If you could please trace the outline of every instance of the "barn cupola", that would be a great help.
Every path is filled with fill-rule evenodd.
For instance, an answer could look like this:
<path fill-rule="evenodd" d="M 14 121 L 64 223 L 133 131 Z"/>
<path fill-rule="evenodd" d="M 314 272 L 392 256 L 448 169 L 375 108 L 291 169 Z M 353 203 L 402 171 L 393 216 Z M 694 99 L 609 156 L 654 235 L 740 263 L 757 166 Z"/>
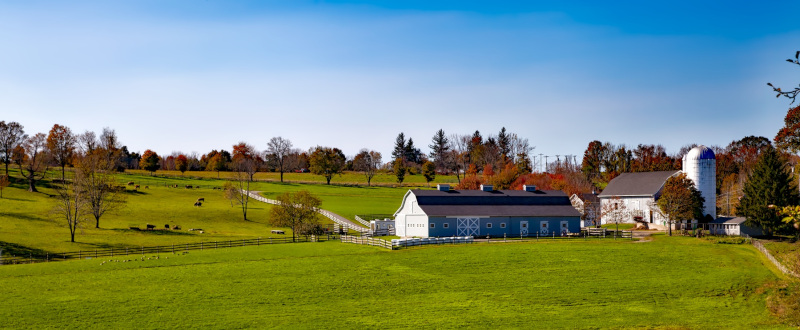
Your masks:
<path fill-rule="evenodd" d="M 440 191 L 448 191 L 450 190 L 450 186 L 446 184 L 438 184 L 437 186 L 437 190 Z"/>
<path fill-rule="evenodd" d="M 482 191 L 490 192 L 493 191 L 493 186 L 491 185 L 486 185 L 482 184 L 480 187 Z"/>
<path fill-rule="evenodd" d="M 537 187 L 534 185 L 523 185 L 522 187 L 524 191 L 530 192 L 534 192 L 537 191 Z"/>

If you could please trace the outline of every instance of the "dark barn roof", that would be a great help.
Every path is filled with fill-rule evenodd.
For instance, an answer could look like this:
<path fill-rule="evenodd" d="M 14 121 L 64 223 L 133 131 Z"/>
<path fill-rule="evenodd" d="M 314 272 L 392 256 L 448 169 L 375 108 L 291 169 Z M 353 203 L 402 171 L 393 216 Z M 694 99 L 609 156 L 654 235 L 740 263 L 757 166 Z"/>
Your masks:
<path fill-rule="evenodd" d="M 626 196 L 650 196 L 658 193 L 668 178 L 681 171 L 672 170 L 674 171 L 641 172 L 631 173 L 623 173 L 611 181 L 603 192 L 599 194 L 599 197 Z"/>
<path fill-rule="evenodd" d="M 539 191 L 503 190 L 491 191 L 469 190 L 452 190 L 448 191 L 428 190 L 412 190 L 418 204 L 427 215 L 432 216 L 542 216 L 564 217 L 571 216 L 579 217 L 580 213 L 572 207 L 568 197 L 563 192 L 554 190 Z"/>

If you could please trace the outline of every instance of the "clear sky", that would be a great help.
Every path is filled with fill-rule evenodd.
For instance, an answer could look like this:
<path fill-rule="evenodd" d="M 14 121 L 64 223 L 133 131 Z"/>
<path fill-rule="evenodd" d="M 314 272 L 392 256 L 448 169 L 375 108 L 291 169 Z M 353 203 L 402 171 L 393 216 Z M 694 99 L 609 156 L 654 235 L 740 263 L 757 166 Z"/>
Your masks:
<path fill-rule="evenodd" d="M 425 152 L 434 132 L 496 134 L 502 126 L 530 140 L 536 154 L 581 155 L 591 139 L 634 145 L 641 143 L 662 143 L 671 153 L 688 143 L 723 145 L 748 135 L 774 137 L 789 106 L 787 99 L 776 99 L 766 82 L 788 87 L 800 84 L 800 69 L 783 61 L 800 49 L 800 26 L 797 22 L 798 2 L 719 1 L 617 2 L 613 5 L 577 1 L 527 2 L 412 1 L 0 1 L 0 120 L 21 122 L 28 133 L 45 132 L 57 122 L 78 132 L 112 127 L 132 152 L 152 149 L 163 155 L 175 151 L 204 153 L 245 141 L 263 150 L 272 136 L 283 136 L 303 150 L 315 145 L 337 146 L 351 156 L 364 147 L 381 151 L 387 161 L 395 137 L 402 130 Z"/>

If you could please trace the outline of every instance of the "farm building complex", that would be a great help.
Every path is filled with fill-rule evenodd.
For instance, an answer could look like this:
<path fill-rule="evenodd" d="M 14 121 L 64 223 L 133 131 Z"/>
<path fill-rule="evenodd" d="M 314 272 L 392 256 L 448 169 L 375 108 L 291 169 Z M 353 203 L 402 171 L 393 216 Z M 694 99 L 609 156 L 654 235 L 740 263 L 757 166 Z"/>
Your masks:
<path fill-rule="evenodd" d="M 559 235 L 580 232 L 581 215 L 572 205 L 567 195 L 561 191 L 551 190 L 539 190 L 531 186 L 525 186 L 523 190 L 493 190 L 491 186 L 483 185 L 481 190 L 450 190 L 448 185 L 439 185 L 437 190 L 410 190 L 405 194 L 400 207 L 394 214 L 397 235 L 405 237 L 487 236 L 498 237 L 506 236 L 511 237 L 538 235 Z"/>

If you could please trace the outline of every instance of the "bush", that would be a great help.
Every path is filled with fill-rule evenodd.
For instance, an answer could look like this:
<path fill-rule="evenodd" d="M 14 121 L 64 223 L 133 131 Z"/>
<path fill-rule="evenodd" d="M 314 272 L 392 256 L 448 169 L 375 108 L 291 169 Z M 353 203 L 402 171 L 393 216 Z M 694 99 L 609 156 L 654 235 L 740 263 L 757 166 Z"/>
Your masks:
<path fill-rule="evenodd" d="M 705 236 L 704 239 L 714 242 L 716 244 L 749 244 L 751 239 L 738 236 Z"/>

